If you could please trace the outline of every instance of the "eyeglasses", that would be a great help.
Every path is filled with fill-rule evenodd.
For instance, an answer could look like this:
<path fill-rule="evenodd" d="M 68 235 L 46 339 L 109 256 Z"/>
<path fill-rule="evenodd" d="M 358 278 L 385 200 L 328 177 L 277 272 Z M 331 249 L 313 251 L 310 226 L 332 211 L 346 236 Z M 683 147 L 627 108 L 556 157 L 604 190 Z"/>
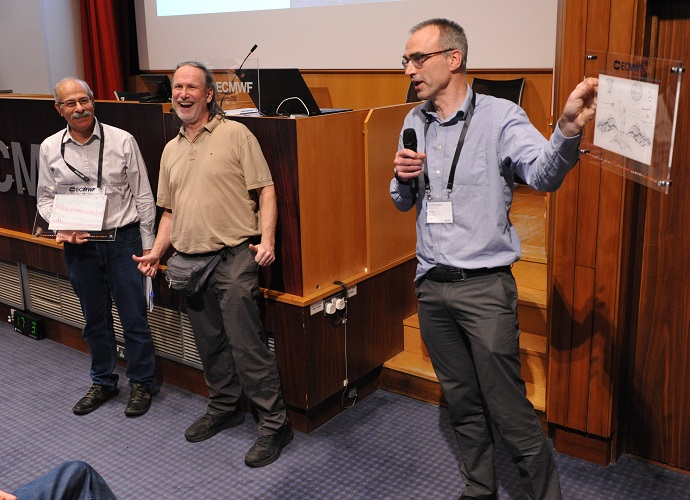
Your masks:
<path fill-rule="evenodd" d="M 67 109 L 72 109 L 77 107 L 77 103 L 84 107 L 92 103 L 92 99 L 85 97 L 76 101 L 72 100 L 63 102 L 56 101 L 60 108 Z"/>
<path fill-rule="evenodd" d="M 445 52 L 454 50 L 453 48 L 446 49 L 437 51 L 424 54 L 412 54 L 409 58 L 403 56 L 402 61 L 402 65 L 404 69 L 407 69 L 408 64 L 411 62 L 415 68 L 420 69 L 425 61 L 429 58 L 435 55 L 441 54 Z"/>

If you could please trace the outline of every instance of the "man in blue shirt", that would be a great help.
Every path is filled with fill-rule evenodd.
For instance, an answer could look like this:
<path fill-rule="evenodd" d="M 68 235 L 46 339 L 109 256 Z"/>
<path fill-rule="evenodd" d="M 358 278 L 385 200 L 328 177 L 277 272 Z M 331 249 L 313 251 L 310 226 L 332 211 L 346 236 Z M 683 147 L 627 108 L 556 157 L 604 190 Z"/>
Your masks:
<path fill-rule="evenodd" d="M 557 189 L 578 158 L 581 129 L 594 117 L 598 80 L 591 78 L 580 83 L 570 96 L 549 142 L 532 126 L 522 108 L 508 101 L 473 93 L 466 80 L 467 38 L 459 24 L 445 19 L 431 19 L 412 28 L 402 63 L 419 97 L 427 101 L 413 109 L 405 119 L 389 193 L 399 211 L 417 208 L 417 269 L 415 279 L 421 333 L 449 407 L 451 421 L 462 456 L 461 472 L 465 488 L 462 498 L 492 499 L 497 497 L 492 426 L 499 431 L 520 472 L 528 498 L 561 499 L 556 463 L 526 392 L 520 373 L 517 288 L 509 266 L 521 258 L 519 239 L 509 219 L 515 173 L 532 187 L 545 192 Z"/>

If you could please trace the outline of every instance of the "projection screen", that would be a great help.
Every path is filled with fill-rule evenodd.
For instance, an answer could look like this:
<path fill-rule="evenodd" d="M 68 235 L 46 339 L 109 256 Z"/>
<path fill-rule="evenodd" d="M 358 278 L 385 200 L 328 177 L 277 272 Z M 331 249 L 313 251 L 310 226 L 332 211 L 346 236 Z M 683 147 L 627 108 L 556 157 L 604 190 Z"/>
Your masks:
<path fill-rule="evenodd" d="M 263 67 L 296 67 L 302 69 L 398 69 L 410 28 L 422 20 L 437 17 L 451 18 L 465 28 L 469 40 L 468 69 L 511 69 L 552 68 L 554 64 L 556 29 L 557 0 L 485 0 L 481 1 L 447 0 L 232 0 L 201 1 L 158 0 L 163 13 L 178 15 L 158 15 L 157 0 L 135 0 L 140 63 L 142 70 L 170 70 L 183 60 L 200 60 L 213 69 L 228 69 L 237 67 L 255 43 L 259 46 L 252 56 Z M 233 8 L 239 12 L 226 12 Z"/>

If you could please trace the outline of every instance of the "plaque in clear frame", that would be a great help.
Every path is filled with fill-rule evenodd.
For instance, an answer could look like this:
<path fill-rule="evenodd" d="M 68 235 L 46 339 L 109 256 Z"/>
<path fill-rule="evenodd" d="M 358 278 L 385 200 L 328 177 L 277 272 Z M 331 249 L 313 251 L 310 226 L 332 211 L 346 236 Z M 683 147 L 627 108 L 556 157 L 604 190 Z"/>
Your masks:
<path fill-rule="evenodd" d="M 88 233 L 87 240 L 92 241 L 115 241 L 117 229 L 103 229 L 107 202 L 107 196 L 98 188 L 83 187 L 75 189 L 69 187 L 61 186 L 54 197 L 50 219 L 47 220 L 37 211 L 32 232 L 34 236 L 46 238 L 56 238 L 58 231 L 76 231 Z"/>
<path fill-rule="evenodd" d="M 585 76 L 599 78 L 598 96 L 595 118 L 583 131 L 581 146 L 583 152 L 604 168 L 656 190 L 667 193 L 672 183 L 671 169 L 678 111 L 681 79 L 685 67 L 681 61 L 587 50 L 585 54 Z"/>

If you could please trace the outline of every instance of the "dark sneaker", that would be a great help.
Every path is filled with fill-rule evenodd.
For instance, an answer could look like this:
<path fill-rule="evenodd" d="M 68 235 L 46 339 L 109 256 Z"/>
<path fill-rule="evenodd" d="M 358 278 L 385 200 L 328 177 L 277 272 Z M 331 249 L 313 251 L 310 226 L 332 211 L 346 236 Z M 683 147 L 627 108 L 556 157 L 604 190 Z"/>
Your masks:
<path fill-rule="evenodd" d="M 110 387 L 93 384 L 85 396 L 79 400 L 72 410 L 75 415 L 85 415 L 97 409 L 103 403 L 116 396 L 119 392 L 118 387 Z"/>
<path fill-rule="evenodd" d="M 294 434 L 289 419 L 275 434 L 259 437 L 245 457 L 245 465 L 252 467 L 261 467 L 273 463 L 280 455 L 282 450 L 293 438 Z"/>
<path fill-rule="evenodd" d="M 151 388 L 145 385 L 137 383 L 131 384 L 131 391 L 129 401 L 124 413 L 128 417 L 134 417 L 143 415 L 149 410 L 152 399 L 152 393 Z"/>
<path fill-rule="evenodd" d="M 185 432 L 185 438 L 191 442 L 199 442 L 210 438 L 222 430 L 228 428 L 240 425 L 244 422 L 245 414 L 243 410 L 238 407 L 234 411 L 217 414 L 213 414 L 207 413 L 189 426 Z"/>

